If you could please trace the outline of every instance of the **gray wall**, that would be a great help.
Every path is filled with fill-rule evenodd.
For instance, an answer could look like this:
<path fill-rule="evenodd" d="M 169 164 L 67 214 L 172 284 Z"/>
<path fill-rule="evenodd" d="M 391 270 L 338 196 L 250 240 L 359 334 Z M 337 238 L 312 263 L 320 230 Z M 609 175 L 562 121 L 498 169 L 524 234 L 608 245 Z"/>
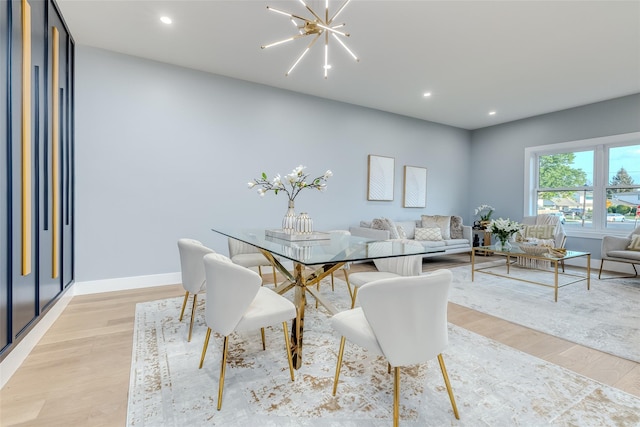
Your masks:
<path fill-rule="evenodd" d="M 473 131 L 471 149 L 472 173 L 475 178 L 471 180 L 469 196 L 473 207 L 485 202 L 495 207 L 497 216 L 519 219 L 523 216 L 524 194 L 524 147 L 536 146 L 640 131 L 640 93 L 616 99 L 512 122 Z M 599 259 L 601 242 L 600 238 L 585 238 L 569 237 L 566 244 L 573 249 L 591 252 L 593 257 Z"/>
<path fill-rule="evenodd" d="M 468 200 L 471 162 L 470 133 L 464 130 L 326 100 L 79 45 L 77 49 L 76 80 L 76 281 L 84 281 L 175 272 L 180 270 L 176 242 L 179 237 L 193 237 L 226 254 L 226 241 L 209 230 L 214 226 L 235 226 L 278 227 L 287 207 L 286 196 L 269 194 L 261 198 L 245 184 L 262 172 L 285 174 L 299 164 L 307 165 L 309 173 L 320 175 L 328 168 L 334 172 L 325 193 L 303 192 L 296 200 L 296 210 L 309 212 L 319 230 L 346 228 L 362 220 L 382 216 L 400 220 L 418 218 L 421 213 L 462 215 L 468 224 L 472 207 Z M 367 202 L 367 154 L 395 157 L 395 196 L 392 202 Z M 402 174 L 404 164 L 428 168 L 427 203 L 426 209 L 402 208 Z"/>

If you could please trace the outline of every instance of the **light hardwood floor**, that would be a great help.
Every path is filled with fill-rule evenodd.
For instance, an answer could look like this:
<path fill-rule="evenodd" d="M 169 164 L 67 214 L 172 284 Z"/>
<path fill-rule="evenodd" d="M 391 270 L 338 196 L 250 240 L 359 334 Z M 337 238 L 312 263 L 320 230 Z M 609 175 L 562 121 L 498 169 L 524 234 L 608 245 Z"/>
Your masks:
<path fill-rule="evenodd" d="M 184 296 L 180 284 L 144 289 L 106 293 L 74 297 L 65 310 L 17 371 L 0 392 L 0 425 L 5 427 L 14 426 L 123 426 L 126 421 L 127 399 L 131 358 L 135 305 L 140 302 Z M 640 364 L 616 357 L 514 324 L 455 304 L 449 304 L 449 321 L 457 325 L 553 363 L 640 397 Z M 427 259 L 422 266 L 425 271 L 468 264 L 470 258 L 466 255 Z M 352 271 L 373 269 L 372 263 L 352 265 Z M 270 270 L 264 274 L 265 283 L 272 282 Z"/>

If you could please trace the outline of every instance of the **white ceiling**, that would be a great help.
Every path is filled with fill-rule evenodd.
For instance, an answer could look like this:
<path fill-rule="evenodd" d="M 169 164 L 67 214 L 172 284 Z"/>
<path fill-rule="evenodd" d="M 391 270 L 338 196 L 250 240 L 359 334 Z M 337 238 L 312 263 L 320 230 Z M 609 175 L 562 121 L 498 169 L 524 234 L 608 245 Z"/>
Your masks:
<path fill-rule="evenodd" d="M 319 40 L 289 77 L 284 75 L 310 40 L 305 39 L 263 50 L 259 46 L 295 35 L 295 29 L 288 18 L 266 10 L 268 5 L 306 17 L 311 17 L 299 1 L 211 0 L 187 1 L 57 0 L 59 6 L 77 44 L 92 46 L 325 98 L 336 100 L 467 129 L 474 129 L 640 92 L 640 1 L 397 1 L 353 0 L 336 21 L 346 23 L 347 45 L 362 59 L 357 63 L 334 41 L 329 44 L 331 69 L 328 80 L 323 79 L 323 48 Z M 324 11 L 324 0 L 306 0 L 315 11 Z M 163 15 L 171 16 L 174 24 L 167 26 L 158 20 Z M 330 0 L 330 11 L 337 10 L 344 0 Z M 421 95 L 427 91 L 433 92 L 428 100 Z"/>

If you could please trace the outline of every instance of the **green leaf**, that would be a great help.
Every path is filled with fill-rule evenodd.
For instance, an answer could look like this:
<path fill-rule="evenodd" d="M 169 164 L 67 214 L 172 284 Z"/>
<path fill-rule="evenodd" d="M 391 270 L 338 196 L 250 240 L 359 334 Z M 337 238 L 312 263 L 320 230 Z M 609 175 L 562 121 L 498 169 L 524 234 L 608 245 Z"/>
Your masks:
<path fill-rule="evenodd" d="M 267 180 L 267 176 L 265 172 L 262 172 L 262 178 L 263 180 Z"/>

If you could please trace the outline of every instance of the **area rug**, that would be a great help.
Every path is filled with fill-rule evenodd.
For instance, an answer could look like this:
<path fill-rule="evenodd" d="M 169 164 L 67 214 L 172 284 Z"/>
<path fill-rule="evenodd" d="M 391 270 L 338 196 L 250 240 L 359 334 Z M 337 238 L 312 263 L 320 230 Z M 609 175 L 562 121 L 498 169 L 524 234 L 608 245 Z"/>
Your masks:
<path fill-rule="evenodd" d="M 559 289 L 558 302 L 554 302 L 554 292 L 552 288 L 476 272 L 475 281 L 471 283 L 471 266 L 452 268 L 454 279 L 449 301 L 482 312 L 585 346 L 640 363 L 640 279 L 617 279 L 597 280 L 597 272 L 592 274 L 590 290 L 586 290 L 586 282 L 574 283 Z M 512 276 L 552 283 L 553 273 L 512 266 L 509 272 Z M 503 260 L 494 262 L 491 271 L 506 273 Z M 585 270 L 577 270 L 572 273 L 585 275 Z M 567 279 L 561 276 L 560 284 Z"/>
<path fill-rule="evenodd" d="M 386 362 L 353 345 L 347 344 L 337 396 L 331 395 L 339 338 L 331 329 L 326 312 L 309 304 L 305 321 L 305 344 L 303 350 L 303 366 L 295 372 L 295 382 L 290 381 L 281 327 L 266 328 L 267 349 L 263 352 L 258 331 L 231 337 L 222 409 L 216 410 L 222 338 L 213 334 L 203 369 L 198 369 L 205 331 L 202 302 L 199 308 L 192 340 L 187 342 L 188 319 L 178 322 L 181 298 L 137 304 L 127 420 L 127 426 L 197 426 L 208 425 L 231 426 L 388 426 L 392 424 L 393 376 L 388 374 Z M 400 422 L 402 426 L 549 426 L 627 426 L 640 424 L 640 399 L 455 326 L 449 325 L 450 344 L 444 355 L 461 419 L 454 418 L 437 361 L 403 370 L 401 380 Z M 340 309 L 345 309 L 349 298 L 343 286 L 336 285 L 335 293 L 325 286 L 325 294 Z"/>

